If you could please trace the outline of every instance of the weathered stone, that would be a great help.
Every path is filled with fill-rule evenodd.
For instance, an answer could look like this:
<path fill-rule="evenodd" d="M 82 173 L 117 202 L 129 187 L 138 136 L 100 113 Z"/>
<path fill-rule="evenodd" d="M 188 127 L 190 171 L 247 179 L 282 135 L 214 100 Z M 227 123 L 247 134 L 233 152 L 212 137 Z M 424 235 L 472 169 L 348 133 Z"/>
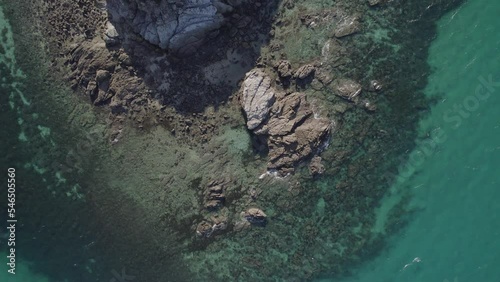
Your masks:
<path fill-rule="evenodd" d="M 134 0 L 109 0 L 107 8 L 114 21 L 128 24 L 135 32 L 139 34 L 147 41 L 164 49 L 183 55 L 195 52 L 197 47 L 202 45 L 207 35 L 213 31 L 219 29 L 225 21 L 223 14 L 232 11 L 233 7 L 218 0 L 195 0 L 173 1 L 162 1 L 146 0 L 142 1 Z M 247 19 L 244 24 L 248 24 Z"/>
<path fill-rule="evenodd" d="M 336 28 L 334 33 L 335 37 L 339 38 L 347 36 L 355 33 L 360 31 L 362 29 L 361 28 L 358 17 L 354 16 L 346 16 L 339 22 Z"/>
<path fill-rule="evenodd" d="M 212 211 L 219 209 L 224 204 L 225 198 L 225 194 L 222 192 L 224 191 L 223 186 L 219 184 L 216 182 L 211 182 L 206 190 L 205 195 L 205 208 Z"/>
<path fill-rule="evenodd" d="M 321 157 L 317 156 L 313 157 L 309 165 L 309 171 L 312 176 L 314 176 L 319 175 L 324 173 L 325 169 L 322 163 L 320 162 L 322 161 Z"/>
<path fill-rule="evenodd" d="M 341 79 L 334 81 L 332 84 L 334 93 L 339 96 L 345 99 L 352 101 L 361 93 L 362 89 L 361 85 L 358 83 L 352 80 L 348 79 Z"/>
<path fill-rule="evenodd" d="M 196 235 L 201 238 L 208 238 L 212 235 L 213 231 L 212 224 L 206 221 L 201 221 L 197 226 L 196 231 Z"/>
<path fill-rule="evenodd" d="M 246 220 L 252 224 L 259 225 L 264 225 L 266 224 L 267 216 L 263 211 L 257 208 L 251 208 L 246 211 L 244 216 Z"/>
<path fill-rule="evenodd" d="M 364 101 L 363 105 L 366 110 L 370 112 L 373 112 L 377 110 L 377 106 L 369 101 L 367 100 L 365 101 Z"/>
<path fill-rule="evenodd" d="M 280 60 L 277 64 L 276 62 L 275 68 L 277 69 L 279 76 L 284 78 L 289 77 L 292 75 L 292 68 L 290 62 L 286 60 Z"/>
<path fill-rule="evenodd" d="M 375 80 L 371 80 L 370 83 L 370 85 L 369 90 L 372 91 L 381 91 L 383 87 L 381 83 L 379 81 Z"/>
<path fill-rule="evenodd" d="M 328 119 L 314 117 L 312 109 L 307 100 L 305 94 L 297 92 L 287 95 L 274 95 L 275 90 L 270 85 L 270 79 L 259 69 L 249 72 L 242 86 L 243 90 L 242 106 L 247 116 L 247 128 L 253 130 L 255 134 L 263 136 L 267 140 L 268 154 L 268 169 L 276 171 L 283 176 L 294 171 L 295 166 L 318 150 L 330 132 L 331 127 Z M 311 67 L 303 67 L 304 73 L 311 73 Z M 258 101 L 259 96 L 263 101 Z"/>
<path fill-rule="evenodd" d="M 273 116 L 266 124 L 263 128 L 269 135 L 281 136 L 289 134 L 294 130 L 296 126 L 312 114 L 312 112 L 307 102 L 303 93 L 296 92 L 286 96 L 273 106 L 272 110 Z"/>
<path fill-rule="evenodd" d="M 245 79 L 242 85 L 243 93 L 241 103 L 247 119 L 247 125 L 248 129 L 252 130 L 261 125 L 263 121 L 267 119 L 271 107 L 275 100 L 275 91 L 271 86 L 271 80 L 261 69 L 254 69 L 246 74 Z"/>
<path fill-rule="evenodd" d="M 304 79 L 306 78 L 315 72 L 315 68 L 313 65 L 307 64 L 300 67 L 300 68 L 296 70 L 294 74 L 294 78 L 300 79 Z"/>

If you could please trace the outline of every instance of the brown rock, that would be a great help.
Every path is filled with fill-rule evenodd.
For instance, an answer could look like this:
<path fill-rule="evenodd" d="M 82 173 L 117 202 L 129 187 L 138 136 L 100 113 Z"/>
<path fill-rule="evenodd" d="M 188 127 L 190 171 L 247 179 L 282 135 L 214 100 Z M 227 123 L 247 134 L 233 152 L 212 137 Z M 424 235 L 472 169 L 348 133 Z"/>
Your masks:
<path fill-rule="evenodd" d="M 309 165 L 309 171 L 312 176 L 314 176 L 319 175 L 324 173 L 325 169 L 322 163 L 320 162 L 322 161 L 321 157 L 317 156 L 313 157 Z"/>
<path fill-rule="evenodd" d="M 295 72 L 293 76 L 295 78 L 300 79 L 304 79 L 311 75 L 315 72 L 315 68 L 313 65 L 307 64 L 300 67 Z"/>
<path fill-rule="evenodd" d="M 265 225 L 267 219 L 267 215 L 261 210 L 257 208 L 251 208 L 247 210 L 244 215 L 245 219 L 252 224 L 259 225 Z"/>
<path fill-rule="evenodd" d="M 292 68 L 290 63 L 286 60 L 280 60 L 275 66 L 276 70 L 277 69 L 279 76 L 284 78 L 289 77 L 292 75 Z"/>

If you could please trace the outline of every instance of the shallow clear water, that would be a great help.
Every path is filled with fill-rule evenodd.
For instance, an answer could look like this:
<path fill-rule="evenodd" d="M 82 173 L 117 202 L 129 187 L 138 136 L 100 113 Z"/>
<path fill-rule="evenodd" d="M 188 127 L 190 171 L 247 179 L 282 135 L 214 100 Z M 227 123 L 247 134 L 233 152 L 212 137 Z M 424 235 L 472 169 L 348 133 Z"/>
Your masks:
<path fill-rule="evenodd" d="M 493 281 L 500 281 L 500 254 L 498 250 L 500 243 L 500 206 L 498 202 L 500 195 L 500 114 L 498 107 L 500 100 L 500 23 L 500 2 L 493 0 L 473 0 L 467 2 L 459 9 L 447 15 L 438 22 L 439 30 L 437 39 L 433 42 L 428 60 L 434 70 L 426 90 L 427 95 L 439 97 L 439 101 L 426 119 L 421 122 L 421 143 L 412 154 L 408 163 L 400 171 L 398 182 L 393 188 L 393 195 L 387 199 L 387 203 L 408 191 L 412 194 L 411 207 L 414 211 L 409 223 L 401 232 L 392 238 L 383 254 L 354 272 L 354 276 L 343 281 Z"/>
<path fill-rule="evenodd" d="M 380 225 L 384 225 L 385 213 L 404 196 L 411 195 L 409 224 L 403 227 L 400 233 L 391 236 L 387 247 L 381 255 L 357 269 L 353 269 L 354 275 L 342 281 L 500 281 L 500 273 L 497 269 L 500 262 L 500 254 L 496 251 L 500 242 L 500 227 L 499 223 L 500 207 L 497 203 L 499 182 L 498 168 L 500 157 L 500 116 L 495 106 L 500 100 L 500 37 L 498 33 L 500 23 L 497 18 L 500 13 L 500 4 L 493 0 L 471 0 L 456 11 L 444 17 L 439 23 L 439 35 L 433 44 L 430 53 L 429 62 L 434 69 L 426 91 L 428 96 L 438 97 L 438 102 L 421 125 L 420 143 L 407 164 L 401 168 L 400 178 L 379 210 Z M 14 277 L 7 275 L 5 263 L 0 270 L 0 281 L 49 281 L 37 274 L 29 272 L 29 263 L 18 260 L 18 274 Z M 4 48 L 14 48 L 13 42 L 2 42 Z M 0 12 L 0 30 L 6 25 Z M 101 281 L 107 281 L 113 277 L 110 271 Z M 244 144 L 236 137 L 230 136 L 235 144 Z M 14 91 L 12 86 L 8 85 L 0 90 Z M 14 99 L 22 104 L 23 100 L 21 96 Z M 5 242 L 0 238 L 0 246 Z M 234 147 L 238 150 L 243 150 L 238 146 Z"/>

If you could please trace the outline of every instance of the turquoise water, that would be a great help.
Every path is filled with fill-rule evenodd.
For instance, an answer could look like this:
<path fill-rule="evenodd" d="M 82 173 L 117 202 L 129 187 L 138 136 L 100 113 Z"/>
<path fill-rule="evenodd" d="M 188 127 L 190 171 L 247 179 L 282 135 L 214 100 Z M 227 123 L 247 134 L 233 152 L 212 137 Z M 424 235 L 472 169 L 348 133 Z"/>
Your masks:
<path fill-rule="evenodd" d="M 439 21 L 439 36 L 431 46 L 429 62 L 434 69 L 426 91 L 429 96 L 438 97 L 438 102 L 429 115 L 421 124 L 421 145 L 412 153 L 409 163 L 402 167 L 400 177 L 380 209 L 380 224 L 384 224 L 383 214 L 403 196 L 411 195 L 409 224 L 391 238 L 388 245 L 382 254 L 353 272 L 353 276 L 342 281 L 439 281 L 459 282 L 468 281 L 500 281 L 500 255 L 497 250 L 500 243 L 500 227 L 499 223 L 500 207 L 496 202 L 500 195 L 498 169 L 500 158 L 500 115 L 495 107 L 500 101 L 500 44 L 500 23 L 497 19 L 500 14 L 500 4 L 493 0 L 473 0 Z M 19 260 L 17 277 L 7 275 L 4 263 L 0 271 L 0 281 L 12 281 L 41 282 L 50 280 L 29 271 L 30 262 Z M 13 42 L 6 42 L 5 48 L 14 49 Z M 0 12 L 0 29 L 6 25 Z M 108 281 L 113 277 L 109 274 L 100 281 Z M 22 97 L 16 97 L 16 101 L 22 102 Z M 20 75 L 17 80 L 22 81 L 24 76 Z M 0 252 L 1 258 L 6 255 Z"/>
<path fill-rule="evenodd" d="M 500 189 L 500 112 L 498 108 L 500 101 L 500 13 L 500 2 L 496 0 L 472 0 L 440 20 L 438 38 L 433 42 L 428 60 L 434 70 L 426 90 L 427 95 L 439 97 L 439 101 L 426 119 L 421 122 L 422 142 L 412 154 L 408 164 L 401 168 L 399 179 L 386 203 L 407 192 L 412 194 L 411 207 L 413 211 L 409 224 L 391 240 L 382 255 L 355 271 L 354 276 L 342 281 L 437 281 L 441 282 L 486 281 L 500 281 L 500 223 Z"/>

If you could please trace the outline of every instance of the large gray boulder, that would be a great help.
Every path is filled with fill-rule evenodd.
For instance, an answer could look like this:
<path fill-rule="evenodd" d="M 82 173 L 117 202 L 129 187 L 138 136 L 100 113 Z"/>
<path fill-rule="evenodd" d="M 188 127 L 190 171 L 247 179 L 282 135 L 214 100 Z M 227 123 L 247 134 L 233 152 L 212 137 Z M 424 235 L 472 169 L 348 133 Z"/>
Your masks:
<path fill-rule="evenodd" d="M 241 103 L 247 118 L 247 126 L 249 130 L 253 130 L 263 123 L 267 118 L 272 105 L 273 105 L 275 98 L 275 91 L 271 86 L 271 80 L 261 69 L 254 69 L 246 74 L 245 79 L 242 84 L 243 94 Z"/>
<path fill-rule="evenodd" d="M 137 33 L 150 43 L 178 54 L 186 54 L 193 53 L 204 41 L 207 34 L 221 27 L 224 21 L 223 14 L 231 11 L 233 7 L 218 0 L 108 0 L 107 7 L 108 11 L 111 15 L 114 22 L 119 22 L 129 25 L 132 30 Z"/>

